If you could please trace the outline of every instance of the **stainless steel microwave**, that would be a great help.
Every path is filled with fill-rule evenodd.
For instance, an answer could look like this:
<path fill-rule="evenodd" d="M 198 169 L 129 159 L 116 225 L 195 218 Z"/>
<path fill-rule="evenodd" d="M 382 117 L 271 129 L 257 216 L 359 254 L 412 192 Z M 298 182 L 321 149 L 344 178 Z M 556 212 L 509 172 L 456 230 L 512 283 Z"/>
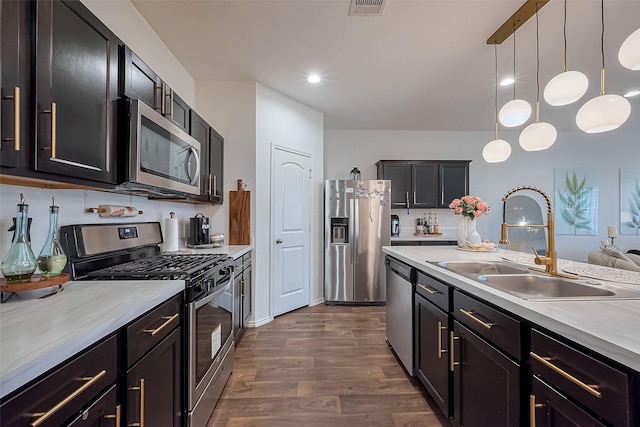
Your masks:
<path fill-rule="evenodd" d="M 128 100 L 123 102 L 121 116 L 121 140 L 126 141 L 126 158 L 119 158 L 126 170 L 119 189 L 124 191 L 133 190 L 161 196 L 174 197 L 180 194 L 200 194 L 200 166 L 201 144 L 187 133 L 151 107 L 139 100 Z"/>

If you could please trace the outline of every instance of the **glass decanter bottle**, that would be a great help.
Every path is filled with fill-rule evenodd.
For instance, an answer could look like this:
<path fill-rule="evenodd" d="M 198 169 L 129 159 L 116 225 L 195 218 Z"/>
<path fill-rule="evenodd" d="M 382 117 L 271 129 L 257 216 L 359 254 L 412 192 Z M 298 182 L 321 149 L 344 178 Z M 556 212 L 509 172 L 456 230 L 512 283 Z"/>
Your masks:
<path fill-rule="evenodd" d="M 16 223 L 16 231 L 9 250 L 3 259 L 0 266 L 0 270 L 5 277 L 8 283 L 18 283 L 29 282 L 36 268 L 36 259 L 30 244 L 27 233 L 28 213 L 28 206 L 25 202 L 22 192 L 20 195 L 20 202 L 17 206 Z"/>
<path fill-rule="evenodd" d="M 46 241 L 37 259 L 38 267 L 42 276 L 56 276 L 60 274 L 66 265 L 67 257 L 63 250 L 59 240 L 58 225 L 58 219 L 59 207 L 55 205 L 55 199 L 52 197 L 52 204 L 49 208 L 49 229 Z"/>

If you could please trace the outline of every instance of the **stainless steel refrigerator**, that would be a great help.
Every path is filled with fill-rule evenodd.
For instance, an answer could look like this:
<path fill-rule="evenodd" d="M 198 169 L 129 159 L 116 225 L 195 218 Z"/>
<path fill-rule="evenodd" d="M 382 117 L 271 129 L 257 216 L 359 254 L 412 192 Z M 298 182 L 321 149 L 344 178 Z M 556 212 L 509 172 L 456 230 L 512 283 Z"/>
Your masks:
<path fill-rule="evenodd" d="M 384 303 L 386 299 L 385 272 L 384 257 L 380 247 L 390 244 L 390 218 L 391 184 L 389 180 L 326 180 L 325 185 L 325 246 L 324 297 L 326 303 L 377 304 Z"/>

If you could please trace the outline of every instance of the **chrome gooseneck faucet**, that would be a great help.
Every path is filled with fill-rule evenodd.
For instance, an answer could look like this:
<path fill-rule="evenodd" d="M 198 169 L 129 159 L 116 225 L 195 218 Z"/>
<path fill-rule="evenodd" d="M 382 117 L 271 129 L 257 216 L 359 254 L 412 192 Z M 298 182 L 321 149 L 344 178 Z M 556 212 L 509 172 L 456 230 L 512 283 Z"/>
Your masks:
<path fill-rule="evenodd" d="M 508 235 L 508 228 L 512 227 L 521 228 L 547 228 L 548 238 L 547 250 L 544 256 L 540 256 L 533 245 L 532 247 L 535 257 L 534 262 L 538 265 L 544 265 L 546 269 L 531 268 L 534 270 L 543 272 L 553 276 L 560 276 L 568 278 L 578 278 L 569 274 L 559 273 L 557 269 L 557 254 L 555 250 L 554 223 L 553 211 L 550 196 L 545 192 L 537 187 L 527 186 L 521 186 L 513 189 L 506 193 L 502 198 L 503 206 L 503 221 L 501 227 L 501 236 L 499 242 L 501 244 L 509 244 Z M 515 193 L 524 190 L 529 190 L 539 193 L 544 199 L 547 205 L 547 224 L 532 225 L 506 224 L 506 202 L 509 197 Z"/>

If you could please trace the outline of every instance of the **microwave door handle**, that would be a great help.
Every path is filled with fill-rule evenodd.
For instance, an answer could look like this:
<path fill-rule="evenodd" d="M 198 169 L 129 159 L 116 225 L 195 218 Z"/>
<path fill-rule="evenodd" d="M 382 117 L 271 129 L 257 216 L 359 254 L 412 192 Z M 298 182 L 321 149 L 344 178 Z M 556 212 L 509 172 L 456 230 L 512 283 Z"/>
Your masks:
<path fill-rule="evenodd" d="M 189 149 L 191 154 L 195 157 L 196 161 L 196 170 L 194 175 L 189 177 L 190 179 L 190 184 L 193 185 L 198 181 L 200 173 L 200 159 L 197 151 L 194 147 L 190 147 Z"/>

